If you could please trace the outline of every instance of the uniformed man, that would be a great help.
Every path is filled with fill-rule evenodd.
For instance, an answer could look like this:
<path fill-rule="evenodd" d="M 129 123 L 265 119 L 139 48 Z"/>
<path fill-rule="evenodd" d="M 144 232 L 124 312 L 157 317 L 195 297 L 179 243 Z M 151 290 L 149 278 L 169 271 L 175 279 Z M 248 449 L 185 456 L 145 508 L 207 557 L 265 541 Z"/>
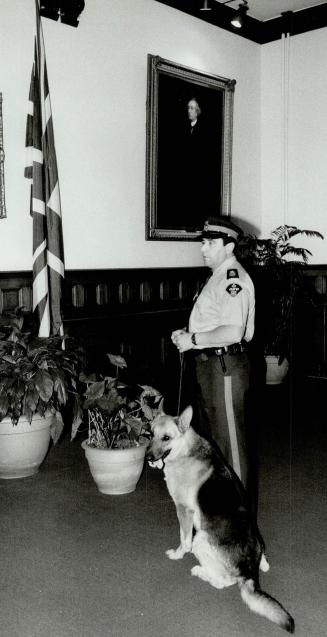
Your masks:
<path fill-rule="evenodd" d="M 215 217 L 206 221 L 203 229 L 201 250 L 205 264 L 213 271 L 196 299 L 190 316 L 188 329 L 177 330 L 172 333 L 172 340 L 180 352 L 191 350 L 191 356 L 194 360 L 197 385 L 198 433 L 204 436 L 213 438 L 219 446 L 226 460 L 233 468 L 248 490 L 249 468 L 247 441 L 247 433 L 245 429 L 245 402 L 249 387 L 250 367 L 246 344 L 252 339 L 254 331 L 255 299 L 252 280 L 234 255 L 234 249 L 243 231 L 227 217 Z"/>

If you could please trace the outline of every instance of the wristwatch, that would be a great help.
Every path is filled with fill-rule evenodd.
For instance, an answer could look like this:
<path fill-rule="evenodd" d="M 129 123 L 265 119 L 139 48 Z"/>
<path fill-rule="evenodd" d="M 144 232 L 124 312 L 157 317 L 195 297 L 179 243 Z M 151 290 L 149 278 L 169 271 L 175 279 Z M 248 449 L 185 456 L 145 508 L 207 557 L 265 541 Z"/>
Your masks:
<path fill-rule="evenodd" d="M 194 333 L 192 333 L 191 337 L 191 341 L 194 346 L 196 346 L 197 345 L 196 340 L 196 334 Z"/>

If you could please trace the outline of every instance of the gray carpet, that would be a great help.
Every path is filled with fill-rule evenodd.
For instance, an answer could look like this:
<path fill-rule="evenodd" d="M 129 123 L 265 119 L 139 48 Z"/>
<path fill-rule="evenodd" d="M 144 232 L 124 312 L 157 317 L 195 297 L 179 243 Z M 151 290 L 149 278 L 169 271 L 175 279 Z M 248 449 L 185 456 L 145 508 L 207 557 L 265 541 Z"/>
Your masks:
<path fill-rule="evenodd" d="M 78 440 L 71 444 L 66 439 L 53 448 L 36 476 L 20 480 L 0 481 L 1 576 L 0 631 L 2 637 L 184 637 L 275 637 L 284 633 L 281 629 L 249 611 L 241 600 L 236 586 L 219 591 L 189 574 L 194 562 L 192 555 L 176 562 L 166 559 L 165 550 L 178 545 L 178 527 L 173 505 L 168 496 L 161 472 L 146 467 L 135 493 L 123 496 L 105 496 L 97 492 Z M 290 420 L 280 408 L 281 388 L 269 388 L 265 401 L 269 413 L 263 419 L 259 434 L 260 474 L 259 524 L 266 543 L 271 569 L 261 577 L 262 588 L 281 601 L 295 618 L 298 637 L 322 637 L 327 634 L 326 587 L 326 449 L 325 420 L 321 416 L 327 385 L 326 381 L 308 395 L 296 397 Z"/>

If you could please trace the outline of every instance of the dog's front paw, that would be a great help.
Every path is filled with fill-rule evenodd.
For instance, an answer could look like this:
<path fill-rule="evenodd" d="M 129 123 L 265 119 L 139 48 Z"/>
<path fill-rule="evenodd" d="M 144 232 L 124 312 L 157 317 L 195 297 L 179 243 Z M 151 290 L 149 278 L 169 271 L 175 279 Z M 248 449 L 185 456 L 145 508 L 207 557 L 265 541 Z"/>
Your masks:
<path fill-rule="evenodd" d="M 176 549 L 169 549 L 166 551 L 166 555 L 170 558 L 169 559 L 175 560 L 182 559 L 185 554 L 187 551 L 180 546 Z"/>

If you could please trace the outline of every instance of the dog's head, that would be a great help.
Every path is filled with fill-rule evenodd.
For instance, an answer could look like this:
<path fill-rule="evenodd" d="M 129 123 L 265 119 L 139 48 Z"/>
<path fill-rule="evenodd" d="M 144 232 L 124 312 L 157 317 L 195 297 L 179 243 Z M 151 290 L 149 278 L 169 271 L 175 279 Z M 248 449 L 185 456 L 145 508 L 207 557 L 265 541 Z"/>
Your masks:
<path fill-rule="evenodd" d="M 157 415 L 152 424 L 152 438 L 147 450 L 147 459 L 152 462 L 160 459 L 164 460 L 169 455 L 172 460 L 183 452 L 184 444 L 184 437 L 190 426 L 193 413 L 192 407 L 188 406 L 179 417 L 174 417 L 167 415 L 162 411 Z"/>

